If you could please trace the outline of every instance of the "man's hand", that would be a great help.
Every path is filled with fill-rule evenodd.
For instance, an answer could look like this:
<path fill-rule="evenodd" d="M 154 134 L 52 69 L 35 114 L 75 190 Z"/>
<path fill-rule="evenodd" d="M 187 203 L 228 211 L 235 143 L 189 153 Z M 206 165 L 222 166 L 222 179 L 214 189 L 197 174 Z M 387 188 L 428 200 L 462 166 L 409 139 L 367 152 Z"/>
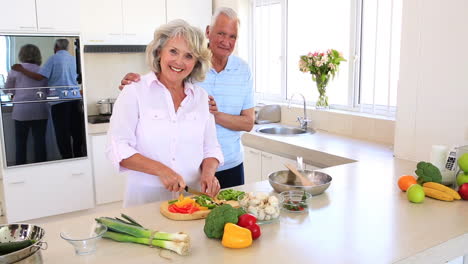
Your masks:
<path fill-rule="evenodd" d="M 134 82 L 138 82 L 140 79 L 140 75 L 136 73 L 127 73 L 123 79 L 121 81 L 121 85 L 119 87 L 120 90 L 123 90 L 125 86 L 126 85 L 130 84 Z"/>
<path fill-rule="evenodd" d="M 209 108 L 210 114 L 211 112 L 214 116 L 218 111 L 218 108 L 213 96 L 209 95 Z"/>
<path fill-rule="evenodd" d="M 24 67 L 20 64 L 15 64 L 10 68 L 15 71 L 22 72 L 24 71 Z"/>

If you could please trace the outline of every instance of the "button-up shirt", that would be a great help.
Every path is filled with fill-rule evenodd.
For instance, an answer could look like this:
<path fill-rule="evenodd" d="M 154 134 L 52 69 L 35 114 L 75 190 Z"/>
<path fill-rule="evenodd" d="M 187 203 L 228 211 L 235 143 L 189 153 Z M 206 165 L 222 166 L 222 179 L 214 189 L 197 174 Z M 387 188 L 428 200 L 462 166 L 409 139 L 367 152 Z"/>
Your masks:
<path fill-rule="evenodd" d="M 213 96 L 218 106 L 218 111 L 233 115 L 240 115 L 241 111 L 254 107 L 253 88 L 253 84 L 252 75 L 248 64 L 238 57 L 231 55 L 224 70 L 218 73 L 212 68 L 208 71 L 205 81 L 198 84 Z M 218 171 L 230 169 L 237 166 L 243 162 L 243 153 L 241 139 L 241 132 L 228 129 L 220 125 L 217 125 L 217 136 L 223 152 L 225 160 L 224 165 L 219 167 Z"/>
<path fill-rule="evenodd" d="M 127 86 L 120 94 L 114 106 L 108 133 L 109 142 L 107 150 L 107 155 L 116 167 L 123 171 L 127 170 L 119 165 L 121 161 L 137 153 L 168 166 L 183 177 L 186 183 L 194 183 L 200 181 L 200 166 L 204 158 L 215 157 L 222 165 L 223 161 L 222 151 L 216 136 L 216 129 L 213 115 L 209 113 L 208 102 L 208 96 L 205 90 L 188 82 L 184 84 L 186 96 L 176 112 L 171 95 L 163 84 L 159 81 L 154 73 L 150 73 L 141 77 L 140 81 Z M 141 185 L 156 186 L 163 186 L 158 177 L 137 171 L 128 170 L 128 179 L 129 183 L 137 183 Z"/>

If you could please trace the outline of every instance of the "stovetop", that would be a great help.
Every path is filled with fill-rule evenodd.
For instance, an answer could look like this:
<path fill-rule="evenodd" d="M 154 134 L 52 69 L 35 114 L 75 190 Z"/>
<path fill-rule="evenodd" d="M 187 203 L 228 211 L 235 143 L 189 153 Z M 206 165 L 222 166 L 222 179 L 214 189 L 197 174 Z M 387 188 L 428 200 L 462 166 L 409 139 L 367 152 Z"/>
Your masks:
<path fill-rule="evenodd" d="M 88 123 L 94 124 L 103 123 L 109 123 L 111 115 L 90 115 L 92 116 L 88 116 Z"/>

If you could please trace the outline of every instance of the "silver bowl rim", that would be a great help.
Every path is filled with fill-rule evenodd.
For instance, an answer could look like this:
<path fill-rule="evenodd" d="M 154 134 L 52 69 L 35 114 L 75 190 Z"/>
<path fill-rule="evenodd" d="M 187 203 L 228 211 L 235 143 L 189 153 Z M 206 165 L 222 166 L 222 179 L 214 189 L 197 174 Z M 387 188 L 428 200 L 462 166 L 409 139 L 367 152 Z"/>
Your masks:
<path fill-rule="evenodd" d="M 329 174 L 323 172 L 307 170 L 298 170 L 301 171 L 308 171 L 316 173 L 320 173 L 325 175 L 330 178 L 330 181 L 327 182 L 322 184 L 317 184 L 313 186 L 295 185 L 291 185 L 278 182 L 273 180 L 272 177 L 273 174 L 284 171 L 289 171 L 287 170 L 279 170 L 281 171 L 276 171 L 269 174 L 268 178 L 270 182 L 272 182 L 281 186 L 296 187 L 308 187 L 315 188 L 327 185 L 330 185 L 333 179 Z"/>
<path fill-rule="evenodd" d="M 1 255 L 0 256 L 0 260 L 5 260 L 15 255 L 20 255 L 25 253 L 23 252 L 29 251 L 29 253 L 21 257 L 17 260 L 21 260 L 26 258 L 30 256 L 40 249 L 46 249 L 47 247 L 47 243 L 43 241 L 46 234 L 45 229 L 38 225 L 29 223 L 8 223 L 6 224 L 2 224 L 1 223 L 0 228 L 7 226 L 16 225 L 26 225 L 39 228 L 43 234 L 41 238 L 39 239 L 33 244 L 27 247 L 7 254 Z M 45 244 L 45 248 L 43 248 L 43 244 Z"/>

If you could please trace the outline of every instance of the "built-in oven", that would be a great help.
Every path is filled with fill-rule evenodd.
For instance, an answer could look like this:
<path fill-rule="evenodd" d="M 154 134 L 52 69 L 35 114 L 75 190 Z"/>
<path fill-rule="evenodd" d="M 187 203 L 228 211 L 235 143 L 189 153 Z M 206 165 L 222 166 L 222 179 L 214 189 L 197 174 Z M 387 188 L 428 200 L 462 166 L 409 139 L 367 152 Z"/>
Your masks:
<path fill-rule="evenodd" d="M 0 36 L 0 63 L 0 74 L 5 82 L 0 82 L 1 124 L 2 152 L 4 166 L 8 167 L 60 160 L 87 157 L 85 126 L 85 115 L 82 95 L 79 50 L 79 37 L 67 36 Z M 21 65 L 22 69 L 17 69 L 15 65 Z"/>

